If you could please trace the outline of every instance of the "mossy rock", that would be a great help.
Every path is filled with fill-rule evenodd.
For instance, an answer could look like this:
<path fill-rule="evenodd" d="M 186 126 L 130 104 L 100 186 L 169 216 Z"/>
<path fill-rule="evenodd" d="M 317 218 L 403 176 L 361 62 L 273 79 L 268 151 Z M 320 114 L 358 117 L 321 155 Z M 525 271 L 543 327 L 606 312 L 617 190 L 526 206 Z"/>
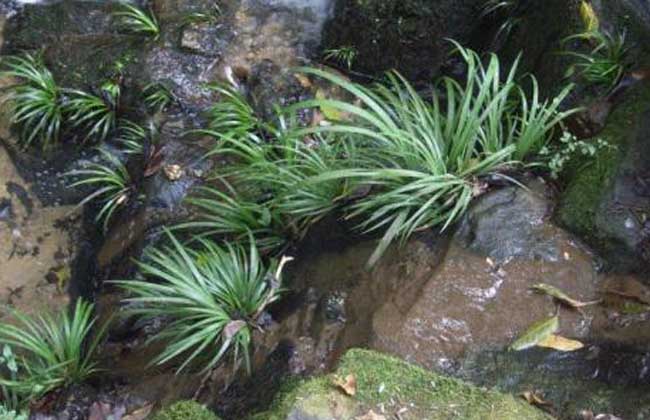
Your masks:
<path fill-rule="evenodd" d="M 511 395 L 484 389 L 416 367 L 398 359 L 367 350 L 354 349 L 347 352 L 335 374 L 287 384 L 269 410 L 252 416 L 251 420 L 351 420 L 370 412 L 383 413 L 388 418 L 400 411 L 401 418 L 414 420 L 481 419 L 509 420 L 522 419 L 534 420 L 551 419 L 544 413 Z M 352 374 L 356 379 L 356 394 L 351 398 L 331 384 L 335 377 L 344 378 Z"/>
<path fill-rule="evenodd" d="M 650 85 L 643 83 L 628 92 L 622 104 L 616 107 L 608 119 L 604 130 L 595 137 L 605 140 L 613 147 L 599 151 L 596 156 L 577 160 L 571 164 L 563 176 L 565 183 L 556 214 L 558 222 L 581 237 L 610 261 L 615 261 L 620 268 L 632 268 L 639 261 L 634 242 L 639 242 L 636 233 L 626 227 L 621 215 L 612 214 L 617 198 L 615 192 L 622 187 L 634 190 L 633 179 L 629 175 L 640 171 L 637 157 L 642 156 L 647 147 L 645 139 L 648 129 L 643 122 L 650 111 Z M 625 203 L 641 208 L 645 206 L 645 199 L 637 194 L 627 194 Z"/>
<path fill-rule="evenodd" d="M 191 400 L 179 401 L 164 408 L 153 416 L 151 420 L 219 420 L 221 419 L 203 405 Z"/>

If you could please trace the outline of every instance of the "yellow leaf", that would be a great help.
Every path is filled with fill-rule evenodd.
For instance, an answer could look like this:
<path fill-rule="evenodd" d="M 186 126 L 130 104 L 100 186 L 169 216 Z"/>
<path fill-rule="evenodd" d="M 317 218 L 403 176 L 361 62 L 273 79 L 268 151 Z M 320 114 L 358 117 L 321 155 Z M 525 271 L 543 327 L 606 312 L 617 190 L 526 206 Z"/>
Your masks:
<path fill-rule="evenodd" d="M 537 342 L 537 346 L 541 347 L 550 348 L 560 351 L 567 352 L 575 351 L 580 349 L 584 347 L 584 344 L 579 341 L 565 338 L 561 336 L 555 335 L 551 335 L 546 338 L 538 343 Z"/>
<path fill-rule="evenodd" d="M 580 3 L 580 7 L 579 9 L 581 18 L 585 26 L 586 33 L 587 32 L 597 31 L 599 28 L 599 20 L 591 4 L 588 0 L 584 0 Z"/>
<path fill-rule="evenodd" d="M 346 395 L 350 396 L 354 396 L 356 393 L 356 389 L 357 385 L 356 378 L 352 373 L 343 378 L 336 376 L 333 379 L 332 383 L 338 388 L 343 391 Z"/>
<path fill-rule="evenodd" d="M 343 119 L 342 113 L 337 109 L 333 107 L 323 105 L 320 107 L 323 115 L 327 120 L 332 121 L 339 121 Z M 315 95 L 316 99 L 322 100 L 327 99 L 325 93 L 319 89 Z"/>
<path fill-rule="evenodd" d="M 535 323 L 531 326 L 510 345 L 510 349 L 516 351 L 524 350 L 535 346 L 557 331 L 559 327 L 559 318 L 557 315 Z"/>

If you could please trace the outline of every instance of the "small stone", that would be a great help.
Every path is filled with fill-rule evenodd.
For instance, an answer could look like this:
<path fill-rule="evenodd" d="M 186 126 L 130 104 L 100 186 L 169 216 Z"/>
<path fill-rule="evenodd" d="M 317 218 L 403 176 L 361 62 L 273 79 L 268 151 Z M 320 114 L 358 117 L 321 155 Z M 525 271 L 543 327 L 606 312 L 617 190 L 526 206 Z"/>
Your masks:
<path fill-rule="evenodd" d="M 166 165 L 163 169 L 166 176 L 170 181 L 176 181 L 182 177 L 184 172 L 180 165 L 174 164 L 170 165 Z"/>

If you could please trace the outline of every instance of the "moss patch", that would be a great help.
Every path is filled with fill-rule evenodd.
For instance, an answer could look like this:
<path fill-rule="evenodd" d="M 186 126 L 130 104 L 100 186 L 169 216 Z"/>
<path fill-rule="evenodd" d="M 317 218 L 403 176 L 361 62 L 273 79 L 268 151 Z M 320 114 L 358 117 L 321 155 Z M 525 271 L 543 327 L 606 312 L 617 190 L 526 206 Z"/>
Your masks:
<path fill-rule="evenodd" d="M 560 223 L 597 246 L 605 246 L 606 238 L 599 237 L 595 225 L 596 214 L 603 195 L 610 186 L 615 176 L 630 139 L 635 132 L 638 120 L 644 113 L 650 103 L 650 86 L 646 85 L 633 88 L 625 102 L 616 108 L 609 117 L 605 129 L 596 137 L 604 139 L 615 148 L 603 150 L 594 158 L 585 158 L 572 163 L 564 175 L 567 182 L 561 197 L 557 212 L 557 216 Z"/>
<path fill-rule="evenodd" d="M 165 408 L 164 408 L 153 416 L 152 420 L 221 420 L 217 416 L 204 406 L 194 401 L 189 400 L 177 402 Z"/>
<path fill-rule="evenodd" d="M 318 419 L 323 418 L 320 410 L 315 416 L 311 410 L 319 405 L 318 401 L 324 401 L 330 405 L 329 409 L 336 409 L 340 412 L 349 413 L 349 409 L 342 406 L 351 402 L 354 407 L 354 415 L 366 414 L 371 409 L 378 413 L 384 412 L 387 418 L 400 410 L 402 419 L 497 419 L 502 420 L 527 419 L 532 420 L 549 418 L 545 414 L 510 395 L 475 387 L 458 380 L 445 377 L 409 364 L 398 359 L 367 350 L 354 349 L 348 352 L 343 358 L 335 375 L 342 377 L 352 373 L 357 379 L 357 394 L 353 397 L 346 397 L 332 386 L 332 376 L 319 377 L 308 381 L 290 383 L 282 390 L 271 410 L 252 416 L 253 420 L 285 420 L 289 414 L 299 409 L 303 409 Z M 344 414 L 338 419 L 350 419 L 355 417 Z"/>

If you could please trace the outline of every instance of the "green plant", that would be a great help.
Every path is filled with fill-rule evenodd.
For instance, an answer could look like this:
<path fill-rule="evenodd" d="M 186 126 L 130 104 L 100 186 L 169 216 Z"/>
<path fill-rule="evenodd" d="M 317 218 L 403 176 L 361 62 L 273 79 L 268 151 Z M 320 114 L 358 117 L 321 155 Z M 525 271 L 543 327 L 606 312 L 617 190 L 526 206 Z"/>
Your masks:
<path fill-rule="evenodd" d="M 559 140 L 559 144 L 552 144 L 541 149 L 539 155 L 548 159 L 547 165 L 550 171 L 552 178 L 557 179 L 571 161 L 583 157 L 594 157 L 598 151 L 615 148 L 603 139 L 593 139 L 589 142 L 582 140 L 578 140 L 575 135 L 565 131 Z"/>
<path fill-rule="evenodd" d="M 118 10 L 113 12 L 113 16 L 118 20 L 118 24 L 121 29 L 130 33 L 145 35 L 153 38 L 154 40 L 158 38 L 160 34 L 160 28 L 156 17 L 152 11 L 146 12 L 128 3 L 121 3 Z"/>
<path fill-rule="evenodd" d="M 467 78 L 463 84 L 449 78 L 442 78 L 441 85 L 445 98 L 442 103 L 438 95 L 427 101 L 399 74 L 389 75 L 389 85 L 378 85 L 373 89 L 355 84 L 336 75 L 316 69 L 306 68 L 302 72 L 324 78 L 354 95 L 359 104 L 352 104 L 338 100 L 318 99 L 297 104 L 296 107 L 329 107 L 351 115 L 351 120 L 300 130 L 299 135 L 324 132 L 334 133 L 356 143 L 365 142 L 367 146 L 360 152 L 364 159 L 359 161 L 360 167 L 331 171 L 312 178 L 311 182 L 328 182 L 334 179 L 346 179 L 373 186 L 373 192 L 351 204 L 349 217 L 364 217 L 358 227 L 365 232 L 384 230 L 384 235 L 368 264 L 374 264 L 391 242 L 397 238 L 404 240 L 417 231 L 439 226 L 444 230 L 461 216 L 474 198 L 482 192 L 483 178 L 496 174 L 506 178 L 505 172 L 524 163 L 525 158 L 538 152 L 545 145 L 553 128 L 574 110 L 559 112 L 559 105 L 569 92 L 569 86 L 549 102 L 540 100 L 536 80 L 531 77 L 531 98 L 527 97 L 515 80 L 517 62 L 504 75 L 497 57 L 492 55 L 484 66 L 478 54 L 456 45 L 467 65 Z"/>
<path fill-rule="evenodd" d="M 29 413 L 22 412 L 8 408 L 3 405 L 0 405 L 0 419 L 5 420 L 28 420 L 29 417 Z"/>
<path fill-rule="evenodd" d="M 127 154 L 143 154 L 144 142 L 147 140 L 148 136 L 147 130 L 140 125 L 129 120 L 121 119 L 118 123 L 118 132 L 117 141 L 123 145 L 124 151 Z"/>
<path fill-rule="evenodd" d="M 136 280 L 117 281 L 116 283 L 134 295 L 126 301 L 137 304 L 130 312 L 145 317 L 170 317 L 172 323 L 153 339 L 166 341 L 166 347 L 151 363 L 162 364 L 184 354 L 184 360 L 178 369 L 179 373 L 204 352 L 209 356 L 203 371 L 208 371 L 216 366 L 227 353 L 231 353 L 236 363 L 242 359 L 250 371 L 249 349 L 252 331 L 257 325 L 258 318 L 267 306 L 279 297 L 282 263 L 275 272 L 261 264 L 256 247 L 251 243 L 248 253 L 242 248 L 230 244 L 220 247 L 206 240 L 198 239 L 203 249 L 196 251 L 186 248 L 167 230 L 172 246 L 149 250 L 146 260 L 137 264 L 144 275 L 158 278 L 160 283 Z"/>
<path fill-rule="evenodd" d="M 9 87 L 9 94 L 7 98 L 12 103 L 12 113 L 11 122 L 21 126 L 21 140 L 26 148 L 36 141 L 40 142 L 42 147 L 46 148 L 58 141 L 63 119 L 61 101 L 61 90 L 57 85 L 51 73 L 44 64 L 41 57 L 26 53 L 22 55 L 4 57 L 1 63 L 3 67 L 0 76 L 5 77 L 14 77 L 18 79 L 18 84 Z"/>
<path fill-rule="evenodd" d="M 253 108 L 242 94 L 235 88 L 229 85 L 223 84 L 212 84 L 207 87 L 220 95 L 219 101 L 208 109 L 206 116 L 209 122 L 208 128 L 204 130 L 197 130 L 197 132 L 212 136 L 218 140 L 231 140 L 240 141 L 248 143 L 262 143 L 265 134 L 269 131 L 274 131 L 273 127 L 260 119 Z"/>
<path fill-rule="evenodd" d="M 108 96 L 108 100 L 77 90 L 66 90 L 69 98 L 64 105 L 63 109 L 73 127 L 86 129 L 87 131 L 84 141 L 94 137 L 100 140 L 105 140 L 115 125 L 116 117 L 115 106 L 118 98 L 114 97 Z M 114 89 L 111 88 L 107 93 L 116 93 Z"/>
<path fill-rule="evenodd" d="M 576 72 L 588 82 L 593 84 L 600 85 L 610 88 L 614 87 L 624 74 L 626 67 L 625 61 L 628 50 L 626 46 L 625 33 L 610 34 L 602 32 L 598 30 L 591 31 L 573 35 L 564 39 L 563 46 L 572 41 L 580 41 L 590 46 L 591 50 L 587 53 L 572 51 L 566 51 L 562 53 L 572 57 L 576 60 L 570 70 L 569 74 Z"/>
<path fill-rule="evenodd" d="M 172 91 L 162 84 L 160 83 L 151 83 L 144 88 L 143 93 L 145 95 L 144 100 L 145 104 L 151 109 L 157 112 L 161 112 L 175 101 L 176 98 Z"/>
<path fill-rule="evenodd" d="M 96 364 L 93 360 L 100 342 L 105 334 L 105 326 L 98 329 L 91 339 L 91 332 L 96 322 L 92 315 L 93 305 L 79 299 L 71 316 L 65 309 L 56 316 L 46 315 L 32 317 L 16 312 L 11 313 L 17 322 L 0 324 L 0 343 L 17 350 L 19 357 L 14 361 L 15 367 L 12 377 L 0 379 L 0 384 L 5 389 L 15 393 L 22 398 L 35 398 L 55 388 L 81 382 L 97 371 Z"/>
<path fill-rule="evenodd" d="M 502 20 L 502 22 L 497 31 L 495 37 L 496 40 L 506 40 L 509 36 L 514 28 L 521 23 L 521 18 L 514 15 L 515 10 L 519 5 L 519 0 L 487 0 L 481 8 L 481 18 L 493 17 Z"/>
<path fill-rule="evenodd" d="M 121 87 L 120 83 L 121 73 L 119 73 L 114 79 L 108 80 L 102 84 L 101 89 L 102 94 L 105 99 L 113 109 L 117 108 L 119 104 L 119 100 L 121 96 Z M 121 72 L 122 70 L 119 63 L 114 64 L 116 71 Z"/>
<path fill-rule="evenodd" d="M 67 174 L 67 176 L 82 178 L 72 183 L 70 187 L 75 187 L 88 185 L 96 188 L 96 190 L 81 201 L 79 206 L 82 206 L 91 201 L 98 200 L 102 203 L 102 208 L 96 216 L 96 222 L 102 222 L 103 230 L 106 231 L 110 220 L 116 210 L 127 202 L 133 190 L 129 173 L 127 169 L 121 161 L 114 155 L 103 149 L 99 149 L 102 156 L 106 163 L 89 163 L 86 168 L 72 171 Z"/>
<path fill-rule="evenodd" d="M 229 185 L 225 183 L 228 192 L 223 192 L 213 187 L 200 187 L 197 192 L 188 197 L 187 202 L 195 208 L 198 213 L 196 219 L 176 226 L 179 229 L 192 229 L 198 237 L 224 236 L 234 242 L 245 242 L 252 237 L 257 247 L 264 251 L 271 251 L 282 247 L 286 241 L 278 214 L 273 214 L 272 210 L 266 205 L 247 198 L 238 193 Z"/>
<path fill-rule="evenodd" d="M 328 49 L 324 51 L 324 60 L 332 60 L 338 63 L 347 67 L 347 69 L 351 69 L 354 62 L 358 54 L 357 48 L 353 46 L 343 46 L 338 48 L 332 49 Z"/>
<path fill-rule="evenodd" d="M 270 251 L 279 249 L 289 241 L 302 238 L 309 227 L 340 206 L 347 184 L 345 180 L 337 179 L 316 183 L 308 182 L 310 178 L 351 164 L 356 154 L 351 144 L 320 136 L 314 136 L 307 143 L 302 137 L 293 135 L 292 124 L 280 115 L 278 127 L 264 122 L 248 111 L 230 117 L 215 112 L 216 120 L 204 132 L 217 138 L 218 142 L 212 152 L 233 158 L 236 162 L 220 171 L 220 177 L 228 191 L 222 192 L 212 188 L 204 188 L 199 195 L 193 195 L 188 200 L 198 211 L 197 219 L 180 226 L 194 228 L 206 235 L 226 235 L 237 240 L 243 240 L 252 234 L 261 250 Z M 239 110 L 250 106 L 243 100 L 237 104 Z M 228 183 L 225 179 L 231 180 L 235 187 Z"/>
<path fill-rule="evenodd" d="M 206 12 L 193 12 L 186 15 L 183 19 L 183 24 L 200 23 L 216 23 L 223 14 L 223 12 L 219 4 L 214 4 L 213 8 Z"/>

